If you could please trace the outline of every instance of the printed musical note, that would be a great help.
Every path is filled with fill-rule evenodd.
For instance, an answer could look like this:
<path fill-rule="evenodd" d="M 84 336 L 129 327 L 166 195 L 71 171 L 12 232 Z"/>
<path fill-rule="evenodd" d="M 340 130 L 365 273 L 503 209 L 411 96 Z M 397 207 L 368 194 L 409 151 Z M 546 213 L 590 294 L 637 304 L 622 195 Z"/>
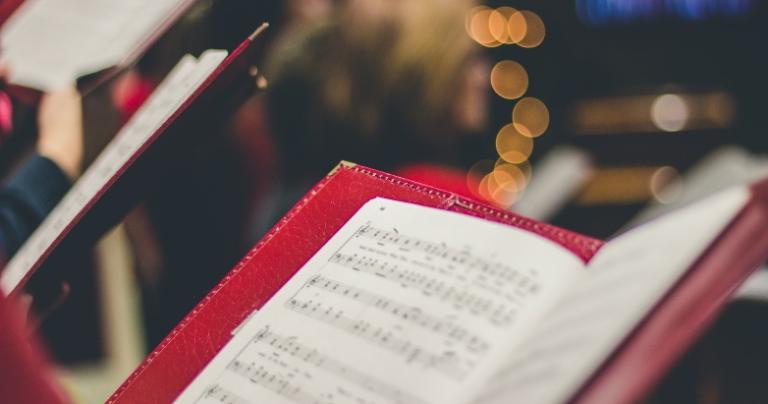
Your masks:
<path fill-rule="evenodd" d="M 209 399 L 219 403 L 226 404 L 252 404 L 254 403 L 237 395 L 229 391 L 218 385 L 215 385 L 210 388 L 204 392 L 204 394 L 200 399 Z"/>
<path fill-rule="evenodd" d="M 485 318 L 493 324 L 500 326 L 508 325 L 514 320 L 517 309 L 508 304 L 500 303 L 489 297 L 483 297 L 466 289 L 461 289 L 455 286 L 447 286 L 445 282 L 412 270 L 401 269 L 401 266 L 384 260 L 366 257 L 337 253 L 332 256 L 330 261 L 348 268 L 373 275 L 402 286 L 416 289 L 428 296 L 433 296 L 441 301 L 448 302 L 458 310 L 466 310 L 479 317 Z"/>
<path fill-rule="evenodd" d="M 518 287 L 529 293 L 537 293 L 538 287 L 528 275 L 524 275 L 504 263 L 473 255 L 470 251 L 449 246 L 442 243 L 437 243 L 406 236 L 398 232 L 385 230 L 368 225 L 361 228 L 356 232 L 355 237 L 367 238 L 375 241 L 380 245 L 393 245 L 404 251 L 425 253 L 431 257 L 437 258 L 461 268 L 461 276 L 467 276 L 473 273 L 492 279 L 500 286 L 510 283 L 518 283 Z"/>
<path fill-rule="evenodd" d="M 361 227 L 355 234 L 356 238 L 366 238 L 374 241 L 381 246 L 392 245 L 405 252 L 420 252 L 431 258 L 436 258 L 444 262 L 448 266 L 443 266 L 441 270 L 451 272 L 456 276 L 465 277 L 475 276 L 475 281 L 483 281 L 488 283 L 487 287 L 504 288 L 511 284 L 518 288 L 518 293 L 531 294 L 537 293 L 540 287 L 531 274 L 527 274 L 512 268 L 503 262 L 476 256 L 468 250 L 452 247 L 442 243 L 437 243 L 406 236 L 398 232 L 383 230 L 369 225 Z"/>
<path fill-rule="evenodd" d="M 360 288 L 353 287 L 323 276 L 319 275 L 311 278 L 304 287 L 308 289 L 315 288 L 349 298 L 366 306 L 378 309 L 437 334 L 442 335 L 465 345 L 473 352 L 484 353 L 489 348 L 489 344 L 481 338 L 465 328 L 451 321 L 444 320 L 424 312 L 420 308 L 402 304 L 392 299 L 372 293 Z"/>
<path fill-rule="evenodd" d="M 304 391 L 298 386 L 294 385 L 284 377 L 272 372 L 263 365 L 257 365 L 253 363 L 246 363 L 236 359 L 229 364 L 227 370 L 249 379 L 250 381 L 275 393 L 297 404 L 334 404 L 330 402 L 323 400 Z"/>
<path fill-rule="evenodd" d="M 295 338 L 283 336 L 270 331 L 269 328 L 264 328 L 255 335 L 253 343 L 264 343 L 278 351 L 300 359 L 304 362 L 325 370 L 356 385 L 398 404 L 426 404 L 424 401 L 401 390 L 392 386 L 323 354 L 316 349 L 300 343 Z"/>
<path fill-rule="evenodd" d="M 456 353 L 452 351 L 446 351 L 440 354 L 431 352 L 430 349 L 420 346 L 405 338 L 397 337 L 393 331 L 364 320 L 354 320 L 344 315 L 344 311 L 325 304 L 319 301 L 303 301 L 293 298 L 285 304 L 288 309 L 332 326 L 403 357 L 407 363 L 423 365 L 428 368 L 432 368 L 449 377 L 456 380 L 461 380 L 471 368 L 465 363 L 460 363 Z"/>

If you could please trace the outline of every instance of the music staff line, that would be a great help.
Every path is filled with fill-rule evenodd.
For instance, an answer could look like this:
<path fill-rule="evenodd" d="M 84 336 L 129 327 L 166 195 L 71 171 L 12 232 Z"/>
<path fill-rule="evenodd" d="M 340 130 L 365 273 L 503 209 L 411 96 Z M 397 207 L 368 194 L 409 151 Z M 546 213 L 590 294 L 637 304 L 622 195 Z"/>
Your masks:
<path fill-rule="evenodd" d="M 375 326 L 364 320 L 355 320 L 345 316 L 343 310 L 332 307 L 325 307 L 322 302 L 315 302 L 311 300 L 303 301 L 293 297 L 284 304 L 287 309 L 314 319 L 341 330 L 405 358 L 406 363 L 413 364 L 419 364 L 433 369 L 454 380 L 462 380 L 471 369 L 467 369 L 460 366 L 458 357 L 454 351 L 447 351 L 443 354 L 432 353 L 427 349 L 417 345 L 406 339 L 395 337 L 391 331 L 379 326 Z"/>
<path fill-rule="evenodd" d="M 296 296 L 300 294 L 301 290 L 315 288 L 362 303 L 363 305 L 383 311 L 396 317 L 421 327 L 429 331 L 446 337 L 464 345 L 472 352 L 483 354 L 489 349 L 489 344 L 484 340 L 463 327 L 451 321 L 444 320 L 424 312 L 417 307 L 405 305 L 393 300 L 357 287 L 351 286 L 320 275 L 316 275 L 308 281 Z"/>
<path fill-rule="evenodd" d="M 531 276 L 523 274 L 500 262 L 491 261 L 473 255 L 468 251 L 448 246 L 444 244 L 432 242 L 371 226 L 365 224 L 352 236 L 367 238 L 383 244 L 390 244 L 404 250 L 419 251 L 434 257 L 438 257 L 456 265 L 461 265 L 463 270 L 477 271 L 503 284 L 508 283 L 516 283 L 518 288 L 531 290 L 534 294 L 539 288 Z"/>
<path fill-rule="evenodd" d="M 273 332 L 268 327 L 259 331 L 253 339 L 253 343 L 264 343 L 275 349 L 294 357 L 346 380 L 368 391 L 397 404 L 428 404 L 421 399 L 349 366 L 339 361 L 321 353 L 316 349 L 300 343 L 295 338 L 283 336 Z"/>
<path fill-rule="evenodd" d="M 482 297 L 465 289 L 461 290 L 454 286 L 448 286 L 443 282 L 413 270 L 401 269 L 400 265 L 391 263 L 374 258 L 336 253 L 331 257 L 330 262 L 357 271 L 373 275 L 407 288 L 411 288 L 421 291 L 424 295 L 433 296 L 441 301 L 449 303 L 458 310 L 464 309 L 479 317 L 484 318 L 494 325 L 499 326 L 505 326 L 511 323 L 514 319 L 517 309 L 504 303 L 500 303 L 490 298 Z"/>
<path fill-rule="evenodd" d="M 302 390 L 300 386 L 295 385 L 285 378 L 268 370 L 263 366 L 257 366 L 253 363 L 248 364 L 235 358 L 227 367 L 227 370 L 246 378 L 253 383 L 281 396 L 297 404 L 332 404 Z"/>
<path fill-rule="evenodd" d="M 219 402 L 223 404 L 253 404 L 252 402 L 233 393 L 225 389 L 217 384 L 206 390 L 203 394 L 201 398 L 195 402 L 199 402 L 203 399 L 211 399 L 215 401 Z"/>

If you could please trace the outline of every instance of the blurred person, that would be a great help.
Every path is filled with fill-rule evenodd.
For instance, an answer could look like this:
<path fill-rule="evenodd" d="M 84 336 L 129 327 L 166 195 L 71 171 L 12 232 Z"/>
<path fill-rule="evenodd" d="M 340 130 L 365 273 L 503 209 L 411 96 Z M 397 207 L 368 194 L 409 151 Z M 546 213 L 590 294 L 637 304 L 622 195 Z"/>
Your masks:
<path fill-rule="evenodd" d="M 44 94 L 39 105 L 37 121 L 38 135 L 35 151 L 8 180 L 0 189 L 0 263 L 7 262 L 64 195 L 80 173 L 83 150 L 82 108 L 79 94 L 73 87 Z"/>
<path fill-rule="evenodd" d="M 247 218 L 251 210 L 249 204 L 255 185 L 253 164 L 267 159 L 244 154 L 252 147 L 244 147 L 236 133 L 237 123 L 219 122 L 218 116 L 186 132 L 185 141 L 174 145 L 173 154 L 168 156 L 169 164 L 162 177 L 162 186 L 152 188 L 139 206 L 128 215 L 126 225 L 132 245 L 141 292 L 147 346 L 156 346 L 168 333 L 246 252 L 249 246 L 246 242 Z M 135 70 L 124 76 L 112 89 L 113 100 L 124 120 L 128 119 L 154 91 L 155 87 L 185 53 L 198 54 L 211 48 L 232 50 L 248 37 L 264 19 L 263 14 L 277 12 L 281 2 L 245 2 L 237 0 L 198 1 L 153 47 L 141 60 Z M 256 45 L 260 46 L 263 38 L 259 38 Z"/>
<path fill-rule="evenodd" d="M 472 4 L 468 1 L 448 0 L 351 0 L 343 3 L 330 17 L 286 35 L 274 49 L 266 67 L 268 123 L 276 138 L 279 154 L 280 187 L 273 196 L 273 211 L 266 223 L 271 224 L 292 204 L 340 160 L 345 159 L 389 171 L 413 172 L 410 167 L 423 167 L 427 162 L 438 175 L 431 177 L 452 178 L 437 185 L 468 195 L 464 172 L 447 168 L 461 152 L 461 134 L 483 130 L 487 123 L 488 65 L 464 31 L 464 19 Z"/>

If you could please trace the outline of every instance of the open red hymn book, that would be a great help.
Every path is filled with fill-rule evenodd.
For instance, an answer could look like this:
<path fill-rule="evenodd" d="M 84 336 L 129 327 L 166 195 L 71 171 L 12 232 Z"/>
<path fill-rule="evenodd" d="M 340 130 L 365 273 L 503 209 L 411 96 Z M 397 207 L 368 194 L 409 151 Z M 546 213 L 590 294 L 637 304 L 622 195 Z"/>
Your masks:
<path fill-rule="evenodd" d="M 641 398 L 706 327 L 736 287 L 768 256 L 768 183 L 732 189 L 637 228 L 605 243 L 496 209 L 365 167 L 343 163 L 304 197 L 179 325 L 109 399 L 111 403 L 432 403 L 629 403 Z"/>

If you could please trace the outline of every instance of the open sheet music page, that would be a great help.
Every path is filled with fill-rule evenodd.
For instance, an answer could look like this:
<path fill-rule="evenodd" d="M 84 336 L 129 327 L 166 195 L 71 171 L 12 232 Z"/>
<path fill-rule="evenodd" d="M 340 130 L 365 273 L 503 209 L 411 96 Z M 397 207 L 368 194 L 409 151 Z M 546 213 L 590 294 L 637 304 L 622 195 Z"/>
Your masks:
<path fill-rule="evenodd" d="M 26 0 L 0 31 L 1 58 L 11 71 L 10 82 L 41 90 L 50 90 L 74 83 L 78 77 L 118 65 L 130 58 L 154 35 L 165 25 L 170 22 L 191 4 L 191 0 Z"/>
<path fill-rule="evenodd" d="M 220 50 L 208 50 L 198 59 L 188 55 L 184 57 L 157 88 L 151 96 L 125 125 L 63 198 L 60 202 L 7 264 L 0 276 L 0 286 L 6 294 L 12 292 L 52 246 L 58 238 L 96 196 L 131 159 L 160 127 L 192 94 L 211 74 L 227 56 L 227 52 Z"/>
<path fill-rule="evenodd" d="M 582 260 L 554 242 L 526 231 L 461 214 L 378 198 L 366 203 L 322 249 L 251 319 L 243 326 L 178 399 L 175 403 L 370 404 L 455 404 L 467 402 L 508 353 L 569 285 L 586 274 Z"/>
<path fill-rule="evenodd" d="M 693 264 L 743 208 L 750 195 L 747 188 L 738 186 L 683 209 L 650 222 L 612 240 L 600 250 L 587 267 L 588 275 L 555 308 L 520 347 L 519 351 L 508 360 L 503 370 L 496 374 L 489 386 L 483 389 L 482 398 L 476 404 L 508 404 L 513 397 L 514 402 L 548 404 L 567 402 L 659 301 L 672 286 Z"/>

